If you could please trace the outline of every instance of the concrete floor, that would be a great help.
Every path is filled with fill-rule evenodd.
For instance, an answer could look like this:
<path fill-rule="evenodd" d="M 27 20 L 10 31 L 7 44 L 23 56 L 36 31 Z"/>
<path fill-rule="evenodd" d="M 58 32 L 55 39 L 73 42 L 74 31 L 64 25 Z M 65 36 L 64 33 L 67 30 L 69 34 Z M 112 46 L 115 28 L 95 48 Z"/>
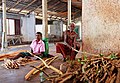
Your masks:
<path fill-rule="evenodd" d="M 20 66 L 20 69 L 6 69 L 1 66 L 0 67 L 0 83 L 34 83 L 32 82 L 36 83 L 40 83 L 40 81 L 39 72 L 36 76 L 32 77 L 33 78 L 29 81 L 26 81 L 24 78 L 24 76 L 33 68 L 29 66 L 31 65 L 27 65 L 25 66 Z M 13 46 L 9 47 L 7 51 L 5 52 L 1 52 L 1 54 L 3 54 L 7 53 L 5 54 L 20 50 L 30 50 L 29 45 L 21 45 L 19 46 Z M 49 44 L 49 53 L 55 56 L 56 55 L 60 55 L 62 54 L 55 53 L 55 45 L 53 44 Z M 53 66 L 59 69 L 59 65 L 63 63 L 62 59 L 61 61 L 62 57 L 61 55 L 59 58 L 60 59 L 58 59 L 52 63 Z M 49 69 L 46 68 L 45 71 L 49 74 L 53 73 L 53 71 Z M 42 61 L 38 61 L 37 63 L 30 64 L 36 66 L 40 64 L 41 62 Z M 52 83 L 50 81 L 46 81 L 43 83 Z M 0 66 L 3 62 L 2 60 L 0 63 Z"/>

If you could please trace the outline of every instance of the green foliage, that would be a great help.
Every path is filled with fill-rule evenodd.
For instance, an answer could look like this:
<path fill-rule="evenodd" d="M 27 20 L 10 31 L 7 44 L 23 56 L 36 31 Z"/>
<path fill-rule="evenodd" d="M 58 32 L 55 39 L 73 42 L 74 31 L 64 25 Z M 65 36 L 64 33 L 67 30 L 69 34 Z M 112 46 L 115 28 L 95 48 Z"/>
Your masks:
<path fill-rule="evenodd" d="M 78 61 L 80 64 L 85 64 L 85 61 L 87 61 L 87 56 L 85 54 L 83 58 L 84 61 L 81 61 L 79 58 Z"/>
<path fill-rule="evenodd" d="M 111 60 L 119 58 L 117 57 L 117 53 L 113 53 L 111 54 L 107 57 L 111 59 Z"/>
<path fill-rule="evenodd" d="M 100 57 L 101 57 L 105 56 L 101 53 L 100 55 L 99 53 Z"/>

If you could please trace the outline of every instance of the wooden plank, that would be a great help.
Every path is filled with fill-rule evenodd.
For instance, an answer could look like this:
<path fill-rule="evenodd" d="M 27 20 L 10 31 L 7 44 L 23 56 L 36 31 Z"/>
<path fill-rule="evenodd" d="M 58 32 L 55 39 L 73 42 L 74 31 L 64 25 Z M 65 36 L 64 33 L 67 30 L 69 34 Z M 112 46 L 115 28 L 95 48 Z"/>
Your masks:
<path fill-rule="evenodd" d="M 48 10 L 56 6 L 61 2 L 59 1 L 53 5 L 49 7 L 48 6 Z"/>
<path fill-rule="evenodd" d="M 71 0 L 71 2 L 82 2 L 82 0 Z M 69 0 L 60 0 L 63 2 L 67 2 Z"/>
<path fill-rule="evenodd" d="M 36 8 L 33 9 L 28 12 L 29 13 L 35 11 L 43 6 L 41 5 L 43 4 L 40 5 Z M 51 1 L 52 0 L 48 0 L 47 3 Z M 42 10 L 41 8 L 41 10 L 40 13 Z"/>
<path fill-rule="evenodd" d="M 26 6 L 21 9 L 19 9 L 21 10 L 16 13 L 18 13 L 27 8 L 35 2 L 37 0 L 34 0 Z"/>
<path fill-rule="evenodd" d="M 42 5 L 38 6 L 38 7 L 33 9 L 29 11 L 29 13 L 35 11 L 41 7 L 43 6 Z"/>
<path fill-rule="evenodd" d="M 15 4 L 11 7 L 8 9 L 6 10 L 9 11 L 11 9 L 16 7 L 22 0 L 18 0 L 16 4 Z"/>
<path fill-rule="evenodd" d="M 61 17 L 61 18 L 67 18 L 67 12 L 56 12 L 55 14 L 54 12 L 47 12 L 48 13 L 48 15 L 51 15 L 51 16 Z M 37 13 L 37 16 L 40 16 L 39 14 L 41 14 L 41 12 Z M 53 17 L 50 17 L 50 18 L 53 18 Z M 74 14 L 73 12 L 72 14 Z M 42 16 L 41 16 L 42 17 Z M 54 19 L 55 19 L 55 18 Z"/>
<path fill-rule="evenodd" d="M 66 4 L 63 5 L 54 10 L 54 12 L 55 12 L 60 9 L 64 8 L 66 5 Z"/>
<path fill-rule="evenodd" d="M 2 4 L 2 0 L 0 2 L 1 6 Z"/>

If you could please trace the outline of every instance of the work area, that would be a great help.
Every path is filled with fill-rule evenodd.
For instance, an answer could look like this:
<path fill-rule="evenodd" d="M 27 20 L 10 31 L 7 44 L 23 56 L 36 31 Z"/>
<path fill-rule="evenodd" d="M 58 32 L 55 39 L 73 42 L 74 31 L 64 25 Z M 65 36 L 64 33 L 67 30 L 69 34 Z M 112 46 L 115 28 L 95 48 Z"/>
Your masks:
<path fill-rule="evenodd" d="M 0 83 L 120 83 L 120 35 L 119 31 L 120 19 L 119 11 L 120 5 L 119 0 L 1 0 L 0 3 Z"/>

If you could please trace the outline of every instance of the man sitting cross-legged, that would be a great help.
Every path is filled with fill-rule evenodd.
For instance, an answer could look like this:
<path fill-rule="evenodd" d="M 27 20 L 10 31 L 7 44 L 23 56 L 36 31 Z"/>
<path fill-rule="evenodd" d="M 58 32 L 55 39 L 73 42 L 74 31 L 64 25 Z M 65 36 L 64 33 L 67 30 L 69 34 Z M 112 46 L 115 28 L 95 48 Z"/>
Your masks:
<path fill-rule="evenodd" d="M 41 32 L 37 32 L 36 35 L 36 39 L 33 40 L 30 46 L 31 47 L 31 53 L 28 52 L 20 52 L 19 54 L 12 58 L 14 60 L 19 58 L 20 57 L 24 58 L 24 57 L 28 58 L 32 57 L 32 55 L 37 55 L 37 56 L 42 57 L 45 51 L 45 45 L 43 41 L 42 40 L 42 33 Z M 31 56 L 31 54 L 32 52 L 32 54 Z"/>

